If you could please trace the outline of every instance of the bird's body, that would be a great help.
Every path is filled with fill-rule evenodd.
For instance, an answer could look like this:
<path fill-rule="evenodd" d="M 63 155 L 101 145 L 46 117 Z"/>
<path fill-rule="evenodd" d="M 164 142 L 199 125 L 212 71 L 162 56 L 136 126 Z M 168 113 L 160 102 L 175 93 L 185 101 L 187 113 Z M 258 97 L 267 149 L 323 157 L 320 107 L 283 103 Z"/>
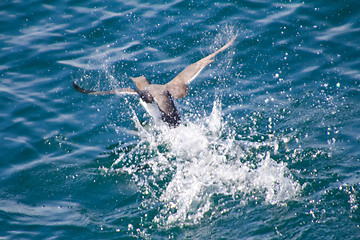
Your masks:
<path fill-rule="evenodd" d="M 188 89 L 187 84 L 197 77 L 201 70 L 214 60 L 212 58 L 216 56 L 219 53 L 223 51 L 231 45 L 235 39 L 234 38 L 218 50 L 204 58 L 188 66 L 172 80 L 164 85 L 152 84 L 143 76 L 130 79 L 136 84 L 137 89 L 127 88 L 117 89 L 106 91 L 95 91 L 83 89 L 74 83 L 73 84 L 76 90 L 82 93 L 96 95 L 117 94 L 115 95 L 130 94 L 134 94 L 139 95 L 142 101 L 147 104 L 156 104 L 160 112 L 161 120 L 170 126 L 175 127 L 179 125 L 181 121 L 180 115 L 174 103 L 174 99 L 182 98 L 186 96 Z"/>

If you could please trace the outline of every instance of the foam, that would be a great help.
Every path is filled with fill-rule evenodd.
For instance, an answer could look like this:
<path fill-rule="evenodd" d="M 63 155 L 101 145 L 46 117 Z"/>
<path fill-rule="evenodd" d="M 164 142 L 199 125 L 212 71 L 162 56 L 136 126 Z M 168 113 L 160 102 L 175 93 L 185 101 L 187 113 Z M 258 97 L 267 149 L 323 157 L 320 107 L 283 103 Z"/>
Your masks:
<path fill-rule="evenodd" d="M 281 204 L 296 198 L 301 188 L 298 182 L 294 180 L 285 163 L 273 160 L 270 155 L 272 149 L 276 155 L 276 140 L 269 140 L 261 143 L 248 141 L 236 140 L 236 134 L 231 132 L 230 125 L 222 120 L 221 111 L 221 103 L 215 100 L 212 112 L 208 117 L 194 121 L 185 120 L 178 128 L 169 128 L 162 124 L 158 125 L 154 124 L 148 128 L 143 127 L 139 122 L 135 114 L 133 119 L 142 139 L 135 148 L 127 154 L 121 153 L 118 160 L 114 162 L 112 168 L 131 174 L 140 191 L 145 196 L 142 205 L 145 209 L 161 205 L 160 210 L 153 220 L 155 224 L 166 227 L 190 225 L 197 224 L 208 213 L 214 208 L 213 196 L 229 196 L 245 204 L 251 201 L 259 201 L 265 204 Z M 123 164 L 134 158 L 134 155 L 140 161 L 129 164 Z M 148 166 L 142 169 L 138 166 Z"/>

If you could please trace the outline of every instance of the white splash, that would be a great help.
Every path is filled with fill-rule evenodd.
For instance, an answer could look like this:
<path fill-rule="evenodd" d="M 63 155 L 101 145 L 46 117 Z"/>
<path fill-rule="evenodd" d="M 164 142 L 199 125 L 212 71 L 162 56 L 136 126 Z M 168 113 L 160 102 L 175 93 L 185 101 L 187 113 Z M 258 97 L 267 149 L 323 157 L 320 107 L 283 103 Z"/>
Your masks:
<path fill-rule="evenodd" d="M 275 204 L 294 199 L 300 190 L 300 185 L 293 178 L 285 163 L 279 163 L 271 159 L 269 151 L 275 151 L 277 141 L 270 141 L 261 143 L 237 140 L 236 136 L 222 120 L 220 103 L 215 100 L 212 112 L 209 117 L 199 120 L 195 123 L 188 121 L 176 128 L 169 128 L 163 125 L 159 126 L 155 125 L 149 129 L 142 127 L 135 116 L 134 118 L 142 139 L 137 146 L 127 157 L 132 158 L 134 154 L 142 154 L 140 165 L 150 166 L 145 171 L 139 171 L 137 163 L 130 167 L 125 165 L 122 170 L 132 174 L 140 192 L 145 195 L 143 206 L 149 208 L 155 205 L 162 205 L 159 213 L 153 220 L 157 225 L 166 227 L 190 225 L 198 223 L 206 214 L 214 210 L 213 196 L 230 196 L 236 199 L 242 199 L 245 204 L 251 200 L 262 201 L 266 204 Z M 124 157 L 124 153 L 115 164 L 119 165 Z"/>

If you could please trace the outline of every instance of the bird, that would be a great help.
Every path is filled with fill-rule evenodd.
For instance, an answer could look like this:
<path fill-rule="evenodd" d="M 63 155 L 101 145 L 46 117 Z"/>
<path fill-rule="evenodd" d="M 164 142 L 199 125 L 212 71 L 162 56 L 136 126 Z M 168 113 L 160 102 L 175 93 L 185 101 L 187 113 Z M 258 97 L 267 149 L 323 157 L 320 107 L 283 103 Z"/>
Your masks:
<path fill-rule="evenodd" d="M 236 36 L 226 44 L 216 51 L 209 55 L 188 66 L 170 81 L 165 84 L 151 84 L 145 76 L 131 77 L 130 78 L 135 84 L 137 88 L 122 88 L 105 91 L 98 91 L 83 89 L 73 81 L 73 86 L 78 92 L 91 95 L 106 95 L 110 94 L 119 95 L 138 95 L 145 105 L 155 105 L 160 113 L 161 120 L 166 123 L 170 127 L 176 127 L 180 125 L 181 121 L 181 117 L 175 105 L 174 100 L 185 97 L 188 93 L 188 89 L 187 85 L 191 83 L 207 65 L 214 61 L 214 57 L 221 52 L 227 49 L 231 45 L 232 45 L 236 38 Z"/>

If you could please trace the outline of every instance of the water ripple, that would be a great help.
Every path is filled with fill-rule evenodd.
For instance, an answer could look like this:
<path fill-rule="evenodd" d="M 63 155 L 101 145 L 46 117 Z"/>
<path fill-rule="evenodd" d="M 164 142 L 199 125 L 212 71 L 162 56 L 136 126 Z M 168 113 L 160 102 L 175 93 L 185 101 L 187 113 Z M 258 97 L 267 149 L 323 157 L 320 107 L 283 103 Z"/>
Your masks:
<path fill-rule="evenodd" d="M 80 236 L 92 239 L 142 238 L 147 239 L 178 238 L 198 239 L 219 238 L 317 238 L 322 235 L 356 240 L 359 233 L 359 106 L 360 86 L 359 9 L 357 0 L 330 2 L 322 0 L 307 2 L 289 0 L 272 2 L 255 0 L 235 1 L 199 1 L 181 0 L 159 1 L 59 1 L 20 0 L 0 2 L 0 174 L 0 221 L 2 225 L 0 236 L 11 239 L 26 238 L 72 238 Z M 133 86 L 129 76 L 146 75 L 151 82 L 162 84 L 171 79 L 187 65 L 212 52 L 236 34 L 237 39 L 231 49 L 218 55 L 190 86 L 188 97 L 176 100 L 185 122 L 182 128 L 160 131 L 135 98 L 112 96 L 93 97 L 75 92 L 70 82 L 77 81 L 90 89 L 105 89 Z M 222 104 L 213 109 L 213 102 Z"/>

